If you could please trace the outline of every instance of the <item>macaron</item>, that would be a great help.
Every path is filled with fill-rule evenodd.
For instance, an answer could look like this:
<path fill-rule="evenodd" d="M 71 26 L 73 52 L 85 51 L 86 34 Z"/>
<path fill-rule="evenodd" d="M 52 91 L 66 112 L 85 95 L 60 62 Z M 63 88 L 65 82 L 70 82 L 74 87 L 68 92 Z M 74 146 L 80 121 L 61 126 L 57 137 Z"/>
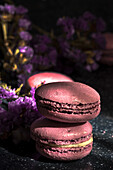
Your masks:
<path fill-rule="evenodd" d="M 58 160 L 62 160 L 66 161 L 80 159 L 86 156 L 91 152 L 92 148 L 93 140 L 92 129 L 92 125 L 88 122 L 76 124 L 63 123 L 50 120 L 46 118 L 42 118 L 35 120 L 32 124 L 30 130 L 31 138 L 36 141 L 36 148 L 39 153 L 44 156 L 51 159 Z"/>
<path fill-rule="evenodd" d="M 98 92 L 89 86 L 82 83 L 76 82 L 56 82 L 52 83 L 46 84 L 36 89 L 35 94 L 36 101 L 39 112 L 44 116 L 50 119 L 63 122 L 72 123 L 84 122 L 92 119 L 96 117 L 97 117 L 100 112 L 100 96 Z"/>
<path fill-rule="evenodd" d="M 113 33 L 106 32 L 108 33 L 104 33 L 103 35 L 105 39 L 106 43 L 105 48 L 102 52 L 102 56 L 100 60 L 100 63 L 110 66 L 112 66 L 113 64 Z"/>
<path fill-rule="evenodd" d="M 103 35 L 105 39 L 106 43 L 105 49 L 108 50 L 109 50 L 113 49 L 113 33 L 107 32 L 108 33 L 104 33 Z"/>
<path fill-rule="evenodd" d="M 27 86 L 29 86 L 31 88 L 37 87 L 41 85 L 41 83 L 47 84 L 48 83 L 55 82 L 59 82 L 66 81 L 73 82 L 73 80 L 69 77 L 63 74 L 54 72 L 43 72 L 36 74 L 28 78 L 27 82 Z"/>

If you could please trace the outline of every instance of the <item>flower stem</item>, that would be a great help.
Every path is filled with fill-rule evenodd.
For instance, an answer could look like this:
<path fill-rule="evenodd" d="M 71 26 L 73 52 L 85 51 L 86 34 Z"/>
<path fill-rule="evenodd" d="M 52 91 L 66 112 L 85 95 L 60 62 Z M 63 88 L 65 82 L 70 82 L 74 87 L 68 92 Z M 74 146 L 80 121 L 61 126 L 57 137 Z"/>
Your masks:
<path fill-rule="evenodd" d="M 7 39 L 7 23 L 5 22 L 3 22 L 2 25 L 3 32 L 4 40 L 5 42 Z"/>

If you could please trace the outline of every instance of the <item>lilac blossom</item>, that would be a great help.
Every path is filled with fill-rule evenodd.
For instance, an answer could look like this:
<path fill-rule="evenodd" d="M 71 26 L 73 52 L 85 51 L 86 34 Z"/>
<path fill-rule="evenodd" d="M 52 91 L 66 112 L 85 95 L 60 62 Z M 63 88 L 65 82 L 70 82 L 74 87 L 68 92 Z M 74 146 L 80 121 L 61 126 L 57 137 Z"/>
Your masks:
<path fill-rule="evenodd" d="M 18 14 L 22 14 L 20 15 L 25 14 L 28 12 L 28 9 L 20 5 L 21 6 L 16 7 L 16 13 Z"/>
<path fill-rule="evenodd" d="M 91 12 L 87 11 L 85 13 L 84 11 L 83 17 L 85 20 L 90 21 L 97 19 L 96 18 Z"/>
<path fill-rule="evenodd" d="M 105 31 L 106 25 L 106 24 L 102 18 L 97 18 L 96 23 L 96 28 L 97 32 L 101 32 Z"/>
<path fill-rule="evenodd" d="M 35 90 L 37 89 L 32 87 L 30 91 L 31 96 L 34 101 L 35 101 Z"/>
<path fill-rule="evenodd" d="M 19 27 L 24 27 L 22 28 L 28 29 L 30 27 L 31 23 L 29 20 L 22 18 L 19 20 Z"/>
<path fill-rule="evenodd" d="M 52 45 L 52 41 L 48 36 L 44 35 L 40 36 L 42 35 L 37 35 L 35 39 L 33 41 L 33 45 L 35 53 L 34 57 L 31 60 L 31 62 L 35 67 L 37 70 L 37 66 L 40 66 L 44 68 L 44 67 L 48 68 L 49 67 L 54 66 L 56 65 L 57 57 L 57 53 L 56 48 Z"/>
<path fill-rule="evenodd" d="M 33 68 L 32 64 L 24 64 L 23 67 L 24 71 L 28 73 L 31 73 Z"/>
<path fill-rule="evenodd" d="M 94 63 L 89 65 L 88 63 L 85 67 L 86 70 L 90 72 L 93 71 L 97 70 L 99 66 L 96 62 Z"/>
<path fill-rule="evenodd" d="M 4 11 L 4 6 L 2 5 L 0 5 L 0 11 L 4 12 L 2 11 Z"/>
<path fill-rule="evenodd" d="M 13 15 L 15 13 L 16 7 L 13 5 L 5 4 L 4 6 L 0 5 L 0 9 L 2 12 L 6 12 Z"/>
<path fill-rule="evenodd" d="M 7 89 L 9 88 L 4 89 L 4 88 L 0 86 L 0 99 L 8 99 L 17 98 L 18 96 L 16 94 L 15 89 Z"/>
<path fill-rule="evenodd" d="M 32 38 L 32 36 L 29 32 L 25 31 L 21 31 L 19 34 L 21 39 L 25 40 L 26 41 L 30 41 Z"/>
<path fill-rule="evenodd" d="M 72 37 L 75 32 L 75 30 L 73 24 L 75 20 L 76 19 L 68 18 L 70 17 L 66 17 L 64 18 L 59 18 L 57 22 L 58 27 L 59 26 L 62 26 L 63 28 L 63 30 L 66 34 L 66 38 L 69 39 Z"/>
<path fill-rule="evenodd" d="M 23 47 L 19 47 L 19 51 L 24 54 L 27 58 L 32 58 L 34 54 L 34 52 L 33 48 L 32 48 L 29 46 L 25 46 Z"/>
<path fill-rule="evenodd" d="M 75 24 L 75 29 L 83 31 L 88 31 L 89 29 L 88 21 L 83 18 L 84 17 L 80 17 L 75 21 L 75 22 L 74 26 Z"/>
<path fill-rule="evenodd" d="M 18 81 L 18 85 L 21 85 L 23 83 L 24 85 L 26 81 L 28 77 L 27 73 L 26 75 L 25 73 L 26 72 L 22 73 L 18 75 L 17 74 Z"/>

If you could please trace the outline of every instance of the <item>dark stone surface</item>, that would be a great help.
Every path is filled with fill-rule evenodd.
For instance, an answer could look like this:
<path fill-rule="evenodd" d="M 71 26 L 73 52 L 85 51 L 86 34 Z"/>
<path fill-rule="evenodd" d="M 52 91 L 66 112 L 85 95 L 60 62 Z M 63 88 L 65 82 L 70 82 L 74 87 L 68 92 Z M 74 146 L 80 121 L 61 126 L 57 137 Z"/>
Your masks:
<path fill-rule="evenodd" d="M 93 133 L 94 141 L 93 148 L 90 154 L 86 157 L 80 160 L 73 161 L 67 162 L 54 161 L 43 157 L 38 154 L 34 153 L 26 155 L 26 157 L 20 156 L 18 156 L 18 154 L 11 153 L 11 149 L 10 147 L 10 152 L 5 149 L 4 148 L 0 148 L 0 170 L 99 170 L 104 169 L 102 170 L 109 169 L 113 169 L 113 119 L 105 117 L 101 115 L 99 116 L 95 119 L 91 121 L 90 121 L 93 126 Z M 28 152 L 29 149 L 33 146 L 29 144 L 30 145 L 26 148 L 23 147 L 24 152 Z"/>

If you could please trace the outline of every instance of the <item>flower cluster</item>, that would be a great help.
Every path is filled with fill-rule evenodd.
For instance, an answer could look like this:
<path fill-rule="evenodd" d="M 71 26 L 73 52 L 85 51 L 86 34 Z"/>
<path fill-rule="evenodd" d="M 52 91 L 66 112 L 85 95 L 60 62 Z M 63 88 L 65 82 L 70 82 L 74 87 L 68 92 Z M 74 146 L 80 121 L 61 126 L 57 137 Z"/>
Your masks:
<path fill-rule="evenodd" d="M 34 51 L 34 55 L 35 54 L 33 58 L 31 60 L 32 65 L 33 63 L 34 70 L 38 70 L 37 69 L 40 71 L 41 70 L 46 70 L 52 67 L 55 67 L 56 66 L 57 58 L 57 50 L 54 45 L 52 39 L 53 38 L 51 38 L 46 35 L 38 35 L 40 34 L 36 35 L 32 42 L 33 47 Z"/>
<path fill-rule="evenodd" d="M 28 9 L 24 8 L 23 6 L 19 6 L 17 7 L 14 5 L 4 4 L 6 5 L 0 5 L 0 23 L 1 31 L 2 31 L 0 35 L 4 34 L 3 35 L 3 36 L 4 37 L 0 36 L 0 51 L 2 54 L 2 69 L 4 72 L 1 76 L 4 77 L 4 75 L 5 71 L 11 72 L 9 73 L 15 72 L 17 77 L 21 75 L 21 74 L 25 76 L 25 78 L 27 74 L 31 73 L 32 69 L 32 64 L 31 66 L 29 62 L 33 55 L 34 51 L 33 50 L 30 46 L 30 41 L 32 40 L 32 36 L 29 32 L 29 31 L 31 27 L 31 23 L 29 20 L 27 15 Z M 21 83 L 21 82 L 22 81 L 18 82 Z"/>
<path fill-rule="evenodd" d="M 17 7 L 14 5 L 4 4 L 6 5 L 0 5 L 0 31 L 2 31 L 0 34 L 0 45 L 1 61 L 0 66 L 2 66 L 2 71 L 0 74 L 0 79 L 4 82 L 8 82 L 12 75 L 14 83 L 15 78 L 17 80 L 13 87 L 18 86 L 16 83 L 21 84 L 21 83 L 25 84 L 26 80 L 31 73 L 39 72 L 46 70 L 50 70 L 62 72 L 68 74 L 72 73 L 76 68 L 82 68 L 91 71 L 95 70 L 99 67 L 98 62 L 102 56 L 101 49 L 105 49 L 105 40 L 101 33 L 105 30 L 105 23 L 102 18 L 98 18 L 89 12 L 85 12 L 83 15 L 76 18 L 71 18 L 67 17 L 59 18 L 57 22 L 57 26 L 62 28 L 60 34 L 56 36 L 52 33 L 48 33 L 39 28 L 38 30 L 38 34 L 33 37 L 30 33 L 31 23 L 27 16 L 28 10 L 22 6 Z M 0 87 L 0 136 L 4 137 L 16 128 L 30 126 L 32 122 L 36 119 L 41 116 L 38 111 L 36 105 L 34 96 L 35 90 L 36 89 L 32 88 L 29 95 L 20 95 L 20 92 L 22 85 L 17 89 L 12 89 L 5 84 L 1 84 Z"/>
<path fill-rule="evenodd" d="M 12 89 L 6 86 L 0 86 L 0 138 L 3 137 L 8 137 L 5 135 L 9 135 L 11 131 L 18 128 L 22 126 L 23 127 L 29 127 L 33 121 L 40 117 L 41 116 L 38 111 L 36 105 L 35 99 L 34 96 L 35 90 L 33 87 L 31 90 L 31 96 L 27 96 L 21 97 L 23 96 L 18 95 L 21 89 L 21 88 L 16 89 Z"/>
<path fill-rule="evenodd" d="M 56 24 L 62 28 L 62 33 L 59 39 L 58 40 L 61 52 L 61 56 L 63 56 L 63 58 L 69 61 L 71 61 L 71 66 L 72 68 L 72 63 L 74 67 L 78 66 L 78 65 L 88 70 L 89 71 L 95 70 L 99 67 L 98 62 L 100 60 L 101 56 L 101 50 L 105 48 L 105 40 L 102 34 L 103 30 L 104 32 L 105 30 L 106 25 L 102 18 L 98 18 L 89 12 L 85 12 L 83 15 L 77 18 L 68 18 L 70 17 L 59 18 Z"/>

